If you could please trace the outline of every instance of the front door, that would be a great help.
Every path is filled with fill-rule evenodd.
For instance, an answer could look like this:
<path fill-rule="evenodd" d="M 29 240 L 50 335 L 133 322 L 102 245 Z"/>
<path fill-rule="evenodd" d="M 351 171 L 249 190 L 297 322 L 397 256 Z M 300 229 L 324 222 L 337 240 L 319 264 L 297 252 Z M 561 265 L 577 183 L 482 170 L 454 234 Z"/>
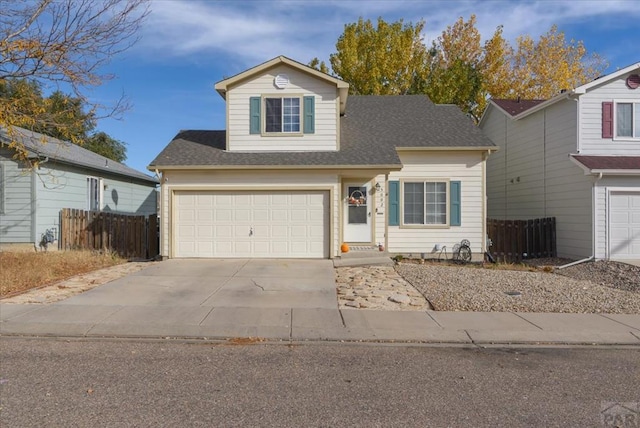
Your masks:
<path fill-rule="evenodd" d="M 352 243 L 370 243 L 372 238 L 371 231 L 372 205 L 373 200 L 370 200 L 370 182 L 349 182 L 344 184 L 343 193 L 344 199 L 344 241 Z"/>

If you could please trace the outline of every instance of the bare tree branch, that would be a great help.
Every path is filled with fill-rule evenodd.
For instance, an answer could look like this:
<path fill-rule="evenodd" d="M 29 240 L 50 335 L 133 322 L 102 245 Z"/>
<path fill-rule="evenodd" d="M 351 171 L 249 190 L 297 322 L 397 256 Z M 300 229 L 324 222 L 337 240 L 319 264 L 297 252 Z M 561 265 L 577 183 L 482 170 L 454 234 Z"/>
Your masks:
<path fill-rule="evenodd" d="M 112 117 L 124 111 L 129 106 L 124 97 L 116 101 L 113 106 L 107 107 L 90 101 L 85 93 L 87 89 L 99 86 L 115 77 L 105 70 L 105 66 L 116 56 L 129 48 L 139 40 L 138 32 L 149 11 L 149 0 L 44 0 L 30 1 L 0 0 L 0 85 L 22 79 L 38 82 L 44 88 L 56 90 L 62 85 L 71 88 L 74 96 L 87 106 L 92 117 Z M 24 112 L 10 103 L 0 103 L 0 127 L 24 126 L 29 123 L 47 122 L 52 119 L 43 114 L 28 118 L 21 116 Z M 69 124 L 53 124 L 63 130 Z M 97 115 L 99 110 L 105 115 Z"/>

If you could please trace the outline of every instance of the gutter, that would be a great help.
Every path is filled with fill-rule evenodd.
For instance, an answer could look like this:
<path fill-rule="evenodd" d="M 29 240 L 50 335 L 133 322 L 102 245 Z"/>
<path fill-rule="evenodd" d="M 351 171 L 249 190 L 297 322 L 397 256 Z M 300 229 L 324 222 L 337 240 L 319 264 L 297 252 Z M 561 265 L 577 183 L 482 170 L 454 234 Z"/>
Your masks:
<path fill-rule="evenodd" d="M 151 171 L 158 170 L 248 170 L 338 170 L 369 170 L 376 171 L 380 170 L 399 171 L 403 168 L 401 164 L 376 165 L 303 165 L 299 164 L 295 165 L 254 165 L 242 164 L 234 165 L 224 164 L 214 165 L 210 164 L 200 165 L 162 165 L 150 165 L 146 168 Z"/>

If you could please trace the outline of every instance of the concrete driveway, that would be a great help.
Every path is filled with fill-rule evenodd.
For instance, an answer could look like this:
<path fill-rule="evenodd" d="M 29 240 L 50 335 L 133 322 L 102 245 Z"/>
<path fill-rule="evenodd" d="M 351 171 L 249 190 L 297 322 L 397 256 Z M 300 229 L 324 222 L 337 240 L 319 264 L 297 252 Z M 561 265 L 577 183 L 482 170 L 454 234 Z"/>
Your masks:
<path fill-rule="evenodd" d="M 337 309 L 337 297 L 333 265 L 330 260 L 256 259 L 171 259 L 57 303 L 65 305 L 136 306 L 181 306 L 267 308 L 314 308 Z"/>

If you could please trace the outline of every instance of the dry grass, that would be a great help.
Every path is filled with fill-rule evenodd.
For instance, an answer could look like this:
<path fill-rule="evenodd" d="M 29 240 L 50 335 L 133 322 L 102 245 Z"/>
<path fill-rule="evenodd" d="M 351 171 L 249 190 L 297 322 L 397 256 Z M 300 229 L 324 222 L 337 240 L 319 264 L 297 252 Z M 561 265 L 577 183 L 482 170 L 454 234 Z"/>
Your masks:
<path fill-rule="evenodd" d="M 62 251 L 56 252 L 21 253 L 0 252 L 0 297 L 46 285 L 80 274 L 126 262 L 127 261 L 111 253 L 101 254 L 96 252 L 82 251 Z"/>

